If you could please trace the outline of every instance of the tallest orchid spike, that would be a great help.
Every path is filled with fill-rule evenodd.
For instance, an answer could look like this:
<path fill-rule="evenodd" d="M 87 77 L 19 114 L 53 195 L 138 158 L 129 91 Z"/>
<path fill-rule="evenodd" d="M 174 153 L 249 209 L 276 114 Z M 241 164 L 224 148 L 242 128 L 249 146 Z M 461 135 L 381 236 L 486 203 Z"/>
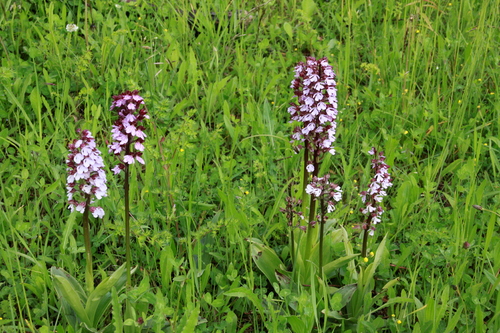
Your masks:
<path fill-rule="evenodd" d="M 138 123 L 145 119 L 150 119 L 145 107 L 143 98 L 139 96 L 137 91 L 128 91 L 119 95 L 113 96 L 113 100 L 110 110 L 116 109 L 119 117 L 112 126 L 112 135 L 113 141 L 109 148 L 109 152 L 115 155 L 120 155 L 124 152 L 123 162 L 119 164 L 112 169 L 115 174 L 118 174 L 121 170 L 125 168 L 125 164 L 131 164 L 136 161 L 142 164 L 146 163 L 142 157 L 144 149 L 144 143 L 146 135 L 143 131 L 146 129 Z M 131 151 L 133 146 L 135 151 Z"/>
<path fill-rule="evenodd" d="M 288 110 L 291 116 L 291 121 L 301 122 L 303 124 L 295 128 L 293 133 L 291 142 L 299 142 L 304 143 L 297 146 L 298 150 L 305 148 L 311 152 L 315 151 L 328 152 L 335 155 L 335 150 L 333 144 L 336 138 L 337 99 L 337 91 L 336 87 L 335 74 L 332 68 L 328 63 L 327 58 L 322 58 L 318 60 L 312 57 L 308 57 L 306 63 L 299 62 L 295 68 L 295 78 L 291 83 L 291 87 L 294 91 L 295 95 L 298 99 L 298 104 L 292 103 Z M 310 167 L 307 171 L 311 172 Z"/>

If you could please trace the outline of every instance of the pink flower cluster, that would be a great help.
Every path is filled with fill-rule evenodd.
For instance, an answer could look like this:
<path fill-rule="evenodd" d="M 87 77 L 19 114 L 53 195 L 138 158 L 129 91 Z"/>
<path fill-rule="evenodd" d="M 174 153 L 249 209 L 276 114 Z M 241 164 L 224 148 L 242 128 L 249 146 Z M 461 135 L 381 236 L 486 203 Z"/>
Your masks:
<path fill-rule="evenodd" d="M 375 148 L 373 147 L 368 153 L 375 157 L 372 160 L 372 168 L 375 169 L 375 176 L 371 180 L 368 190 L 360 193 L 360 195 L 365 207 L 360 209 L 361 213 L 370 216 L 367 224 L 363 225 L 363 229 L 370 229 L 369 234 L 373 236 L 375 228 L 375 225 L 381 222 L 381 216 L 384 211 L 380 205 L 383 199 L 387 194 L 386 189 L 392 186 L 390 175 L 388 172 L 389 167 L 385 162 L 385 157 L 382 152 L 377 152 Z"/>
<path fill-rule="evenodd" d="M 295 79 L 290 83 L 298 100 L 298 104 L 292 103 L 288 110 L 291 116 L 291 121 L 301 122 L 302 126 L 296 127 L 292 135 L 292 143 L 296 141 L 303 142 L 305 146 L 300 145 L 296 146 L 299 150 L 305 147 L 311 152 L 321 151 L 335 154 L 335 150 L 333 144 L 336 138 L 337 99 L 337 91 L 336 87 L 335 74 L 326 57 L 318 60 L 312 57 L 308 57 L 305 63 L 299 62 L 295 68 Z M 314 171 L 314 167 L 313 163 L 308 161 L 307 169 L 308 173 Z"/>
<path fill-rule="evenodd" d="M 119 117 L 112 126 L 112 135 L 113 141 L 109 148 L 109 152 L 119 156 L 124 151 L 123 161 L 112 169 L 115 175 L 125 168 L 125 164 L 132 164 L 136 161 L 142 164 L 146 164 L 141 154 L 144 150 L 144 143 L 146 135 L 143 131 L 146 129 L 138 123 L 145 119 L 150 119 L 145 107 L 143 98 L 139 96 L 137 91 L 128 91 L 113 97 L 114 100 L 109 110 L 116 109 Z M 133 144 L 135 151 L 130 151 Z"/>
<path fill-rule="evenodd" d="M 68 145 L 69 153 L 68 158 L 66 161 L 68 174 L 67 179 L 67 192 L 69 204 L 69 208 L 72 212 L 75 210 L 81 213 L 85 211 L 88 202 L 93 205 L 92 195 L 97 199 L 107 196 L 106 175 L 104 169 L 104 164 L 100 152 L 96 147 L 95 141 L 90 131 L 77 129 L 77 133 L 80 134 L 80 138 L 75 140 Z M 93 207 L 87 207 L 95 218 L 104 216 L 104 210 L 100 207 Z"/>
<path fill-rule="evenodd" d="M 327 202 L 327 213 L 332 213 L 335 209 L 335 202 L 339 202 L 342 198 L 342 190 L 340 186 L 336 184 L 329 182 L 330 174 L 327 174 L 323 177 L 313 177 L 312 182 L 306 186 L 305 192 L 311 195 L 316 198 L 323 197 Z"/>

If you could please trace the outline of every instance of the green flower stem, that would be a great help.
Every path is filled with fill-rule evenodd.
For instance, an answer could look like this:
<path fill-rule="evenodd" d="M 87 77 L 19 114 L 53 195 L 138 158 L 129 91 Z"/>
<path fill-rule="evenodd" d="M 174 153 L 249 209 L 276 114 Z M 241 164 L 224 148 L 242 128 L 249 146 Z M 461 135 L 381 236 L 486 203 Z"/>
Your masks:
<path fill-rule="evenodd" d="M 291 214 L 288 223 L 290 226 L 290 242 L 291 256 L 292 270 L 294 269 L 295 265 L 295 256 L 296 258 L 295 251 L 295 246 L 294 227 L 294 223 L 293 214 Z M 292 193 L 291 186 L 288 186 L 289 193 L 289 197 L 292 198 Z"/>
<path fill-rule="evenodd" d="M 308 224 L 307 231 L 306 245 L 304 261 L 310 260 L 310 255 L 312 247 L 312 240 L 313 236 L 315 233 L 313 228 Z M 309 224 L 314 220 L 316 201 L 315 201 L 313 196 L 311 194 L 310 198 L 309 217 L 308 222 Z"/>
<path fill-rule="evenodd" d="M 364 258 L 366 257 L 366 251 L 368 235 L 368 230 L 364 230 L 363 239 L 361 255 L 363 259 Z"/>
<path fill-rule="evenodd" d="M 323 273 L 323 255 L 324 225 L 325 224 L 324 217 L 326 212 L 325 207 L 325 203 L 323 197 L 321 197 L 320 202 L 320 212 L 321 216 L 320 227 L 320 233 L 319 238 L 320 236 L 319 243 L 319 275 L 322 279 Z"/>
<path fill-rule="evenodd" d="M 307 167 L 308 151 L 307 149 L 304 149 L 304 153 L 303 162 L 304 160 L 303 169 L 302 189 L 303 197 L 302 195 L 303 208 L 303 212 L 305 207 L 306 206 L 304 206 L 307 201 L 307 194 L 305 191 L 307 185 L 308 179 L 308 173 L 306 167 Z"/>
<path fill-rule="evenodd" d="M 90 238 L 89 213 L 89 211 L 91 198 L 90 194 L 86 194 L 86 204 L 85 209 L 83 215 L 83 219 L 84 239 L 86 255 L 86 271 L 85 273 L 86 285 L 88 293 L 92 292 L 94 288 L 93 270 L 91 245 Z"/>
<path fill-rule="evenodd" d="M 306 245 L 304 261 L 310 260 L 310 258 L 312 247 L 313 235 L 315 234 L 314 230 L 310 226 L 310 224 L 314 219 L 316 207 L 316 201 L 312 195 L 310 195 L 309 215 L 307 233 Z M 312 174 L 312 178 L 317 177 L 319 170 L 319 163 L 317 162 L 318 152 L 316 149 L 313 154 L 313 160 L 314 170 Z M 307 163 L 307 153 L 305 153 L 304 158 L 305 161 L 304 166 L 304 176 L 303 193 L 306 194 L 305 190 L 307 185 L 307 169 L 306 171 Z M 307 152 L 307 149 L 304 150 Z"/>
<path fill-rule="evenodd" d="M 129 181 L 130 175 L 129 164 L 125 164 L 125 168 L 124 170 L 125 174 L 124 181 L 124 189 L 125 211 L 125 237 L 126 259 L 127 281 L 126 285 L 127 289 L 131 286 L 131 262 L 130 239 L 130 209 L 129 186 Z M 125 150 L 125 155 L 130 155 L 130 143 L 132 139 L 131 135 L 129 135 L 129 139 L 126 145 Z"/>
<path fill-rule="evenodd" d="M 369 228 L 368 228 L 364 230 L 363 237 L 362 247 L 361 254 L 362 258 L 365 258 L 366 256 L 367 246 L 367 242 L 369 234 Z M 369 227 L 369 224 L 368 225 Z"/>
<path fill-rule="evenodd" d="M 130 239 L 130 215 L 129 210 L 130 212 L 129 199 L 129 166 L 127 163 L 125 166 L 124 190 L 125 210 L 125 236 L 126 258 L 127 282 L 127 288 L 131 286 L 131 262 Z M 129 150 L 127 149 L 127 155 Z"/>

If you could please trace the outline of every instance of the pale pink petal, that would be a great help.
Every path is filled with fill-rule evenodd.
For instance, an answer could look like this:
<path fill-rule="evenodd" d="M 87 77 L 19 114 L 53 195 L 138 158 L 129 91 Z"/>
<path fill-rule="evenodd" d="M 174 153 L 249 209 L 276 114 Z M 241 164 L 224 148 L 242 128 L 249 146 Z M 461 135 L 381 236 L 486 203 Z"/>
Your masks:
<path fill-rule="evenodd" d="M 145 162 L 142 157 L 138 156 L 136 156 L 135 159 L 140 163 L 144 165 L 145 163 Z"/>
<path fill-rule="evenodd" d="M 131 155 L 125 155 L 123 161 L 128 164 L 133 164 L 135 160 L 134 159 Z"/>

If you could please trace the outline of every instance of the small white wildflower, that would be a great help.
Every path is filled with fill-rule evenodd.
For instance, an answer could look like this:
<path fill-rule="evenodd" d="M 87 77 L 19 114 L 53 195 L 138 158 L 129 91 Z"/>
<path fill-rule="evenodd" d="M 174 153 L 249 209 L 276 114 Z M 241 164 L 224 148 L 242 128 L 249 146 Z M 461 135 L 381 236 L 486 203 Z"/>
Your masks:
<path fill-rule="evenodd" d="M 66 30 L 69 32 L 75 32 L 80 28 L 75 24 L 67 24 L 66 26 Z"/>

